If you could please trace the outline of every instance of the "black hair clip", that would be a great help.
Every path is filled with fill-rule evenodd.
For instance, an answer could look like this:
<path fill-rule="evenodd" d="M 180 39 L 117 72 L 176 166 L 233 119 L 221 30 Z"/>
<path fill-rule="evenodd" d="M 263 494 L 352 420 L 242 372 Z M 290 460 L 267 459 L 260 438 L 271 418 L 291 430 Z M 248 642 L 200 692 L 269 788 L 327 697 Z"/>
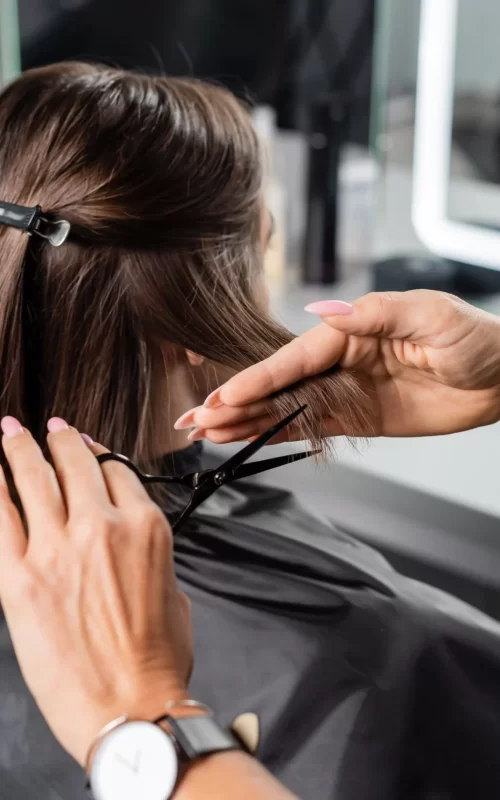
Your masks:
<path fill-rule="evenodd" d="M 53 245 L 57 247 L 63 244 L 66 240 L 70 231 L 70 223 L 65 220 L 50 220 L 42 216 L 42 210 L 40 206 L 30 207 L 26 207 L 19 205 L 6 202 L 0 201 L 0 224 L 18 229 L 30 234 L 37 235 L 47 240 Z"/>
<path fill-rule="evenodd" d="M 298 409 L 282 420 L 275 424 L 223 464 L 214 469 L 209 469 L 181 476 L 148 475 L 141 472 L 136 465 L 123 455 L 115 453 L 107 453 L 97 456 L 97 460 L 101 464 L 111 460 L 120 462 L 132 470 L 143 484 L 156 483 L 172 484 L 177 483 L 191 489 L 191 498 L 187 505 L 172 525 L 174 535 L 197 507 L 217 491 L 220 487 L 239 479 L 247 477 L 319 454 L 320 450 L 309 451 L 296 453 L 246 464 L 245 462 L 275 436 L 280 431 L 292 422 L 307 409 L 307 405 Z"/>

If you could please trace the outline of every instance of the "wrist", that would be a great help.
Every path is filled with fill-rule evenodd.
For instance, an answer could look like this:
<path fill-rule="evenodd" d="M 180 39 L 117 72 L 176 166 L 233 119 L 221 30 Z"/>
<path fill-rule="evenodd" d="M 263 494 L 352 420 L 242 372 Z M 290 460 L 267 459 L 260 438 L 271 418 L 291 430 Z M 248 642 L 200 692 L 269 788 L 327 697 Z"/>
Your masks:
<path fill-rule="evenodd" d="M 152 720 L 156 719 L 165 713 L 165 708 L 168 703 L 180 703 L 192 698 L 186 687 L 180 684 L 164 683 L 160 680 L 159 682 L 154 682 L 148 681 L 142 686 L 132 693 L 127 703 L 122 703 L 123 709 L 121 713 L 126 714 L 130 718 L 146 720 Z"/>
<path fill-rule="evenodd" d="M 87 762 L 89 754 L 93 749 L 102 731 L 118 719 L 125 717 L 131 720 L 152 721 L 166 714 L 166 706 L 170 703 L 180 703 L 190 699 L 190 695 L 186 688 L 176 684 L 146 681 L 145 685 L 133 691 L 128 698 L 110 703 L 99 703 L 87 707 L 87 714 L 81 721 L 80 729 L 81 735 L 75 743 L 71 754 L 84 768 Z M 179 716 L 184 715 L 182 706 L 176 708 L 172 715 Z M 187 708 L 185 713 L 186 717 L 193 710 Z"/>
<path fill-rule="evenodd" d="M 234 751 L 240 751 L 242 747 L 238 737 L 220 727 L 213 718 L 213 712 L 207 706 L 191 700 L 167 703 L 164 717 L 151 721 L 131 720 L 124 717 L 118 719 L 101 731 L 90 752 L 87 769 L 89 795 L 96 800 L 113 800 L 129 788 L 131 777 L 134 797 L 156 797 L 172 798 L 191 796 L 193 790 L 196 795 L 205 796 L 203 764 L 217 762 L 224 772 L 228 766 L 237 771 L 243 762 Z M 221 788 L 220 783 L 221 775 L 216 773 L 209 793 L 215 797 Z M 179 719 L 176 711 L 185 714 L 189 709 L 196 719 Z M 228 756 L 224 763 L 220 761 L 224 753 Z M 243 766 L 248 761 L 244 755 Z"/>

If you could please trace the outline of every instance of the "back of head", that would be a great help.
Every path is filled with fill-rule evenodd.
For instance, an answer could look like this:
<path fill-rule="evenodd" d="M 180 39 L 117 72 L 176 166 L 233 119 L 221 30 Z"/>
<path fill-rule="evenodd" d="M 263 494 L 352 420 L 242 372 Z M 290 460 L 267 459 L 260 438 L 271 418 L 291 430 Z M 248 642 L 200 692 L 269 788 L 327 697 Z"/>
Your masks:
<path fill-rule="evenodd" d="M 152 461 L 159 426 L 166 423 L 169 391 L 169 359 L 188 349 L 236 371 L 266 357 L 293 337 L 273 321 L 259 303 L 257 287 L 263 267 L 260 231 L 261 177 L 259 146 L 248 114 L 228 91 L 198 81 L 146 76 L 95 65 L 68 63 L 27 72 L 0 94 L 0 199 L 28 206 L 40 205 L 45 213 L 72 223 L 70 239 L 60 249 L 10 228 L 0 228 L 0 413 L 17 415 L 41 441 L 47 417 L 57 413 L 112 449 L 125 452 L 145 465 Z M 327 405 L 349 425 L 354 415 L 363 411 L 362 392 L 348 376 L 330 375 L 279 394 L 273 402 L 279 417 L 304 402 L 310 403 L 303 433 L 316 441 L 320 435 L 319 414 Z"/>

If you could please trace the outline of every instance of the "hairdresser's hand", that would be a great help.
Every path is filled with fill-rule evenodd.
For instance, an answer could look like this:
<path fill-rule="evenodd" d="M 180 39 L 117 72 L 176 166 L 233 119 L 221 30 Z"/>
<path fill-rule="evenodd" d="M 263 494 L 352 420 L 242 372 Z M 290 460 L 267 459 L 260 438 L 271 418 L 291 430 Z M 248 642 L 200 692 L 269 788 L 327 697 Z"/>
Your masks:
<path fill-rule="evenodd" d="M 82 764 L 93 739 L 103 726 L 123 714 L 151 719 L 162 714 L 166 701 L 187 698 L 187 685 L 192 665 L 191 631 L 189 601 L 177 588 L 174 574 L 171 531 L 166 520 L 130 469 L 113 461 L 101 466 L 76 431 L 59 420 L 50 420 L 48 441 L 56 474 L 29 433 L 10 417 L 2 420 L 4 450 L 26 515 L 29 541 L 2 475 L 0 482 L 0 597 L 23 675 L 45 718 L 60 742 Z M 95 444 L 93 453 L 106 452 Z"/>
<path fill-rule="evenodd" d="M 217 443 L 250 438 L 265 430 L 273 422 L 267 411 L 266 397 L 306 377 L 320 373 L 335 364 L 356 374 L 372 399 L 372 414 L 365 427 L 358 430 L 343 431 L 334 419 L 325 419 L 325 434 L 331 435 L 347 434 L 357 436 L 415 436 L 451 433 L 491 423 L 500 419 L 500 319 L 473 307 L 450 294 L 421 290 L 402 293 L 368 294 L 351 305 L 332 301 L 314 304 L 306 309 L 321 316 L 323 323 L 299 337 L 266 360 L 236 375 L 209 397 L 204 405 L 181 417 L 179 427 L 195 426 L 200 429 L 191 438 L 206 438 Z M 283 433 L 279 440 L 296 438 L 297 432 L 292 429 Z"/>

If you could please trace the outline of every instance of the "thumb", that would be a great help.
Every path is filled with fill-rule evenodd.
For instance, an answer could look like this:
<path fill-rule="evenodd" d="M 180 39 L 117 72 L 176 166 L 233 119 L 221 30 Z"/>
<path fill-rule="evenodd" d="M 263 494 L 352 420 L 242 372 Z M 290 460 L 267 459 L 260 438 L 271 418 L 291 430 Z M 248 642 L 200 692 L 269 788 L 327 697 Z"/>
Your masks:
<path fill-rule="evenodd" d="M 411 339 L 422 343 L 429 337 L 436 335 L 446 323 L 450 313 L 457 313 L 451 301 L 458 300 L 450 295 L 430 290 L 414 290 L 406 292 L 396 292 L 370 293 L 350 304 L 339 301 L 323 301 L 308 305 L 305 310 L 319 315 L 326 324 L 348 335 L 363 336 L 371 336 L 394 339 Z"/>

